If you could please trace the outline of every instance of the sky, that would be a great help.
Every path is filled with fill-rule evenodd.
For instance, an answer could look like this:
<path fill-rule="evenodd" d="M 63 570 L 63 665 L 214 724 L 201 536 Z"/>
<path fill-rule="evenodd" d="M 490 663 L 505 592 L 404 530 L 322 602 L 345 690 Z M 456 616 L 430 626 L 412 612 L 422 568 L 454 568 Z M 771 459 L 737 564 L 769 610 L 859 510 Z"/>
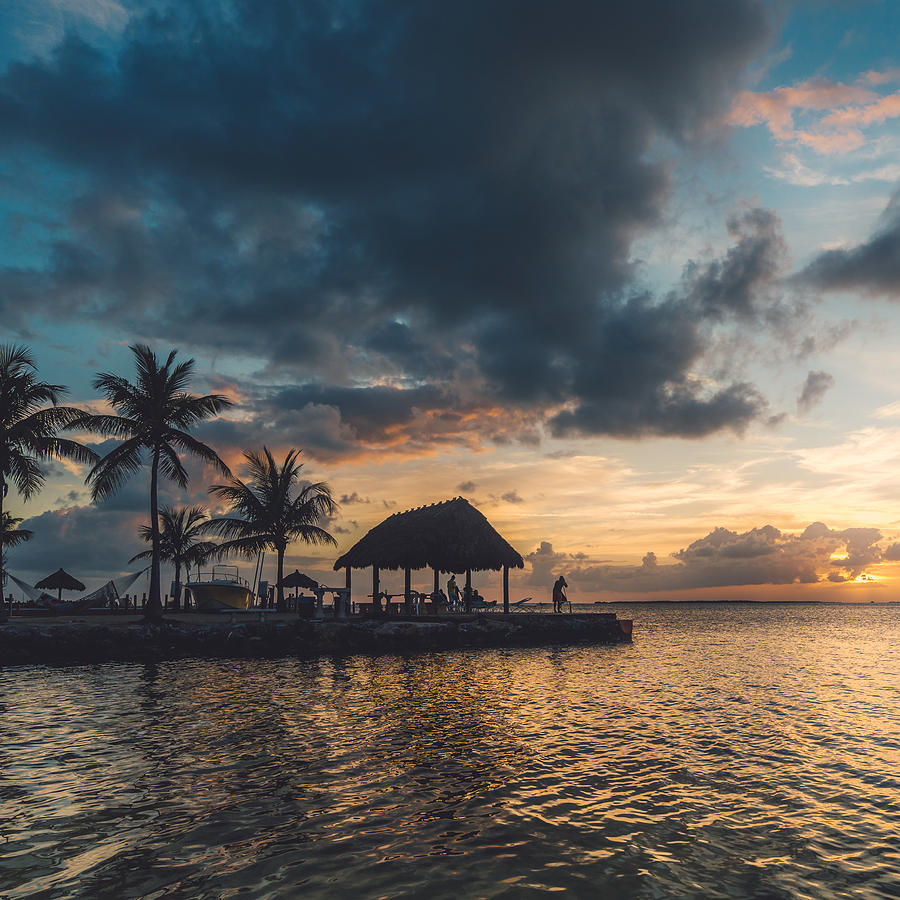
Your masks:
<path fill-rule="evenodd" d="M 387 514 L 462 494 L 475 504 L 526 559 L 511 581 L 513 598 L 548 595 L 556 574 L 565 573 L 573 600 L 753 599 L 876 602 L 900 600 L 900 361 L 894 351 L 900 332 L 900 5 L 891 1 L 637 0 L 626 5 L 575 0 L 461 0 L 457 2 L 12 0 L 0 8 L 0 339 L 29 345 L 44 379 L 69 386 L 68 403 L 100 408 L 91 381 L 99 371 L 132 376 L 131 343 L 196 359 L 195 391 L 226 393 L 236 406 L 196 430 L 239 473 L 244 448 L 303 449 L 304 478 L 328 481 L 341 508 L 328 525 L 339 545 L 334 550 L 292 546 L 287 564 L 338 584 L 330 563 Z M 36 538 L 9 552 L 10 570 L 31 582 L 62 565 L 90 585 L 127 570 L 148 505 L 146 472 L 101 506 L 91 505 L 83 468 L 54 461 L 40 496 L 9 502 Z M 214 474 L 194 464 L 188 491 L 164 486 L 165 503 L 207 503 Z M 475 580 L 489 598 L 499 582 L 493 572 Z"/>

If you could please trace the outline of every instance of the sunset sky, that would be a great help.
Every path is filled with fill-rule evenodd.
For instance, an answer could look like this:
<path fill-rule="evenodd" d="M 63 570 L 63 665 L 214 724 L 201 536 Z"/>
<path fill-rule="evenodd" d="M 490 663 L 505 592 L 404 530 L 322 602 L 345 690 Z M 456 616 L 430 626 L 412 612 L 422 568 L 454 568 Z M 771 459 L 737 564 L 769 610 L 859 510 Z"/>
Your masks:
<path fill-rule="evenodd" d="M 197 360 L 196 392 L 226 392 L 237 405 L 196 432 L 237 468 L 243 447 L 302 448 L 308 478 L 328 481 L 340 503 L 333 551 L 295 547 L 287 562 L 329 582 L 331 561 L 389 513 L 462 494 L 475 504 L 527 560 L 512 582 L 513 597 L 548 595 L 555 574 L 566 573 L 572 600 L 706 598 L 900 601 L 900 3 L 634 0 L 628 3 L 510 0 L 377 2 L 270 0 L 11 0 L 0 6 L 0 339 L 30 345 L 44 379 L 69 385 L 71 404 L 99 404 L 90 382 L 98 371 L 134 375 L 128 344 L 138 341 Z M 53 462 L 44 492 L 26 504 L 11 491 L 9 501 L 36 539 L 9 552 L 11 572 L 32 583 L 61 565 L 92 586 L 128 569 L 147 512 L 147 476 L 136 477 L 114 500 L 93 508 L 79 467 Z M 205 502 L 213 474 L 194 466 L 190 494 L 165 488 L 166 502 Z M 490 598 L 498 581 L 493 574 L 477 582 Z"/>

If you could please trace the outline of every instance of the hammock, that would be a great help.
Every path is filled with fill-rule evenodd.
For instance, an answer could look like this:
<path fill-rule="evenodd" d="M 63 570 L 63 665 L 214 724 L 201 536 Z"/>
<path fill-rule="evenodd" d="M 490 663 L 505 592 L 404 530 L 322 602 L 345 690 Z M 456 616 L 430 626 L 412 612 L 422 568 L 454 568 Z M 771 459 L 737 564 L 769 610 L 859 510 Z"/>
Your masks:
<path fill-rule="evenodd" d="M 15 583 L 32 602 L 36 602 L 43 596 L 44 592 L 29 585 L 7 572 L 7 576 Z"/>
<path fill-rule="evenodd" d="M 73 610 L 82 611 L 91 608 L 108 607 L 111 600 L 118 600 L 131 586 L 134 582 L 146 572 L 149 567 L 136 573 L 128 574 L 117 579 L 112 579 L 93 592 L 78 599 L 73 602 Z"/>

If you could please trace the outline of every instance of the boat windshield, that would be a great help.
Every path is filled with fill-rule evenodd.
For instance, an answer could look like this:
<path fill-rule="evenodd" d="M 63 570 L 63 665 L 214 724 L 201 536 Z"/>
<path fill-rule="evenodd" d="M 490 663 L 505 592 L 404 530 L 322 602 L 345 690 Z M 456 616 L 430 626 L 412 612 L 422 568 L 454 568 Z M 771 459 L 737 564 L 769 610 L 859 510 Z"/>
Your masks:
<path fill-rule="evenodd" d="M 244 586 L 248 585 L 247 580 L 240 577 L 238 567 L 234 565 L 218 564 L 213 566 L 211 571 L 199 571 L 193 574 L 188 583 L 205 582 L 227 583 L 238 584 Z"/>

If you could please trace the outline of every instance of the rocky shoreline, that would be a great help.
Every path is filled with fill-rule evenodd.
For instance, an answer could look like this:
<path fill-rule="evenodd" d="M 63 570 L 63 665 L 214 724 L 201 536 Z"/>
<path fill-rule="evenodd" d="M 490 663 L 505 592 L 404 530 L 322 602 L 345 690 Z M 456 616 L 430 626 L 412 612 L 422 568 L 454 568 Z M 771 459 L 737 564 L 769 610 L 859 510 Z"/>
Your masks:
<path fill-rule="evenodd" d="M 313 620 L 287 617 L 261 623 L 249 616 L 243 621 L 191 621 L 189 616 L 168 619 L 160 624 L 75 620 L 48 624 L 35 620 L 12 620 L 0 627 L 0 668 L 23 665 L 72 665 L 119 661 L 153 661 L 192 657 L 260 658 L 322 654 L 426 652 L 460 648 L 630 642 L 632 622 L 617 620 L 614 614 L 531 615 L 491 615 L 418 619 L 393 619 Z"/>

